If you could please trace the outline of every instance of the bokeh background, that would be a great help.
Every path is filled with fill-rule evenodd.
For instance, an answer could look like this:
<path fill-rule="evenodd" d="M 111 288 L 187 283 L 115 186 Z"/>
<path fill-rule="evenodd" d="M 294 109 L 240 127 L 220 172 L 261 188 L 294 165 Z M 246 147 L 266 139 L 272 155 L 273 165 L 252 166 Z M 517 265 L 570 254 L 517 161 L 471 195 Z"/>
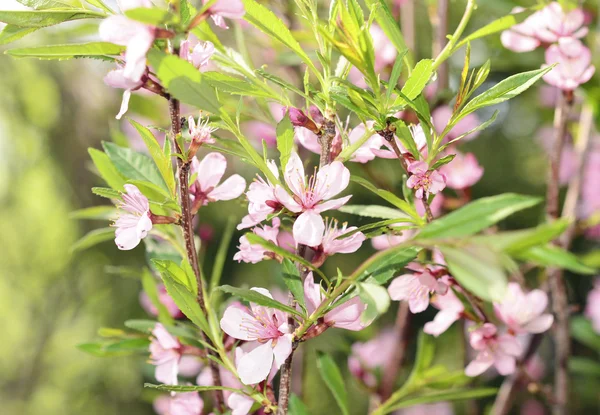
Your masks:
<path fill-rule="evenodd" d="M 120 92 L 104 85 L 102 78 L 111 65 L 100 61 L 73 60 L 64 62 L 17 59 L 0 55 L 0 300 L 0 413 L 8 415 L 151 414 L 153 395 L 143 390 L 143 381 L 152 381 L 152 371 L 143 355 L 101 358 L 82 352 L 76 345 L 98 339 L 102 327 L 122 328 L 125 319 L 148 318 L 139 303 L 141 284 L 136 275 L 144 264 L 142 249 L 122 253 L 109 241 L 88 248 L 75 242 L 89 232 L 107 223 L 73 219 L 73 210 L 108 203 L 90 192 L 90 188 L 101 183 L 92 168 L 87 149 L 115 136 L 128 140 L 133 147 L 141 144 L 124 121 L 114 120 L 120 104 Z M 541 83 L 518 98 L 500 106 L 498 121 L 462 149 L 474 152 L 486 170 L 482 180 L 472 189 L 475 198 L 509 191 L 543 195 L 544 189 L 546 158 L 543 148 L 544 128 L 550 126 L 554 111 L 543 103 L 552 92 Z M 314 368 L 314 349 L 333 351 L 345 371 L 343 356 L 354 340 L 370 338 L 378 329 L 374 326 L 360 333 L 343 333 L 333 330 L 307 346 L 304 353 L 305 379 L 302 396 L 314 414 L 336 413 L 336 407 Z M 537 68 L 543 60 L 542 51 L 517 55 L 502 48 L 498 35 L 473 44 L 472 67 L 492 59 L 492 71 L 488 85 L 514 73 Z M 245 212 L 241 201 L 215 203 L 201 210 L 203 266 L 210 270 L 220 237 L 230 216 L 238 221 Z M 269 261 L 256 265 L 233 263 L 232 259 L 240 233 L 234 234 L 222 280 L 233 285 L 272 286 L 279 265 Z M 69 43 L 75 38 L 94 39 L 98 23 L 88 21 L 44 29 L 18 42 L 15 46 Z M 573 413 L 590 414 L 598 410 L 599 377 L 573 375 Z M 167 104 L 150 96 L 134 95 L 128 115 L 141 122 L 166 128 Z M 481 0 L 467 32 L 509 12 L 516 5 L 532 5 L 530 1 Z M 372 174 L 391 187 L 400 188 L 394 165 L 382 159 L 371 164 L 369 173 L 353 164 L 355 174 Z M 425 1 L 417 3 L 418 55 L 427 57 L 431 37 Z M 593 279 L 569 275 L 569 290 L 573 303 L 583 307 Z M 358 254 L 329 260 L 325 268 L 331 275 L 338 266 L 347 272 L 373 251 L 368 243 Z M 506 228 L 530 227 L 539 221 L 542 211 L 532 209 L 502 224 Z M 349 376 L 348 385 L 357 415 L 366 412 L 366 398 Z M 264 48 L 252 51 L 257 67 L 263 60 L 275 66 L 287 55 L 267 56 Z M 447 361 L 462 364 L 464 349 L 451 347 L 442 349 Z M 463 10 L 463 1 L 452 1 L 449 27 L 454 28 Z M 238 170 L 250 181 L 256 172 L 231 159 L 229 171 Z M 451 86 L 455 86 L 462 62 L 461 54 L 451 61 Z M 599 245 L 580 237 L 574 249 L 589 253 Z M 370 196 L 355 188 L 354 203 L 374 203 Z M 416 316 L 415 327 L 433 318 L 434 309 Z M 574 341 L 575 352 L 598 358 L 591 349 Z M 442 338 L 442 344 L 454 345 L 458 327 Z M 15 0 L 0 0 L 0 10 L 20 7 Z M 393 309 L 379 321 L 377 327 L 393 324 Z M 592 18 L 598 15 L 596 2 L 584 2 Z M 455 413 L 467 413 L 469 405 L 456 405 Z M 287 2 L 270 1 L 276 9 L 283 10 Z M 363 218 L 349 217 L 356 226 L 367 223 Z M 135 271 L 125 275 L 114 270 L 121 266 Z M 549 360 L 549 345 L 543 344 L 542 353 Z M 232 38 L 238 27 L 222 36 Z M 483 121 L 492 113 L 479 113 Z M 595 52 L 596 67 L 600 63 Z"/>

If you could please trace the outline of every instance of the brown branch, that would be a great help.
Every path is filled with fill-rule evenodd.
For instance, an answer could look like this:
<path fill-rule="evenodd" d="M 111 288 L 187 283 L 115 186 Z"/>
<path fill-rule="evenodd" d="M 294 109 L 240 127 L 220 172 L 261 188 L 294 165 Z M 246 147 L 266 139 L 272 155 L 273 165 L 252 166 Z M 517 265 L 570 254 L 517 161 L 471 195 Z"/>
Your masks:
<path fill-rule="evenodd" d="M 178 157 L 177 161 L 179 180 L 179 188 L 180 202 L 182 211 L 181 220 L 181 226 L 183 231 L 186 249 L 187 257 L 196 279 L 198 288 L 197 301 L 202 312 L 206 317 L 207 313 L 205 301 L 203 280 L 198 260 L 194 237 L 194 233 L 192 221 L 193 217 L 191 210 L 189 187 L 189 173 L 191 165 L 189 161 L 184 161 Z M 170 135 L 176 149 L 179 154 L 184 154 L 178 143 L 177 138 L 181 133 L 180 102 L 176 99 L 170 96 L 169 103 L 171 126 Z M 218 386 L 222 385 L 219 368 L 216 362 L 209 360 L 209 365 L 211 370 L 213 385 Z M 219 411 L 224 410 L 224 398 L 222 390 L 215 390 L 214 397 L 216 406 Z M 203 341 L 212 346 L 211 342 L 202 330 L 200 334 Z M 175 47 L 173 54 L 179 54 L 179 50 Z M 215 356 L 215 352 L 209 349 L 208 353 Z"/>
<path fill-rule="evenodd" d="M 394 328 L 394 332 L 396 340 L 395 347 L 391 360 L 384 370 L 381 389 L 380 393 L 382 402 L 385 402 L 392 394 L 394 390 L 398 373 L 403 364 L 405 358 L 408 341 L 408 335 L 411 315 L 407 301 L 402 301 L 399 305 Z"/>
<path fill-rule="evenodd" d="M 322 167 L 330 163 L 331 153 L 331 146 L 334 139 L 336 135 L 336 130 L 335 121 L 329 119 L 325 120 L 320 133 L 318 136 L 318 141 L 321 147 L 320 160 L 319 167 Z"/>

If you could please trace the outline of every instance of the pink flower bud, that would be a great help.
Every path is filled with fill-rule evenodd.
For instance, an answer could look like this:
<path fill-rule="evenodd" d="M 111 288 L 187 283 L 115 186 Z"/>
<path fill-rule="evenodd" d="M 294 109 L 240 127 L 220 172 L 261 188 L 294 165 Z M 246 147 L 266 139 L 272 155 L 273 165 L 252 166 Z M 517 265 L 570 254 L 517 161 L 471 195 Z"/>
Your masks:
<path fill-rule="evenodd" d="M 309 121 L 309 119 L 303 111 L 299 109 L 294 107 L 290 107 L 288 111 L 291 123 L 295 126 L 300 127 L 304 127 Z"/>
<path fill-rule="evenodd" d="M 572 91 L 580 85 L 585 83 L 590 80 L 595 71 L 595 67 L 591 63 L 591 51 L 578 40 L 573 38 L 560 38 L 558 44 L 551 45 L 545 52 L 546 64 L 541 67 L 546 67 L 555 64 L 559 64 L 549 72 L 542 78 L 548 83 L 564 91 Z"/>

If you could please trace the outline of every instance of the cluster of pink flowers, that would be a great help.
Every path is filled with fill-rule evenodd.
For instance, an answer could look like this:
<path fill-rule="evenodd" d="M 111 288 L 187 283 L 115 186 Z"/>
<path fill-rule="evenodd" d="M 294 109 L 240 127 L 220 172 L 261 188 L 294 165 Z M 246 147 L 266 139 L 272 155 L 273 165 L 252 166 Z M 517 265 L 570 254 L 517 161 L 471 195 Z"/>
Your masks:
<path fill-rule="evenodd" d="M 547 47 L 545 56 L 546 62 L 544 67 L 556 64 L 559 65 L 544 76 L 544 80 L 550 84 L 564 91 L 571 91 L 590 80 L 595 71 L 595 67 L 591 64 L 591 51 L 580 41 L 588 32 L 588 28 L 584 26 L 585 18 L 583 10 L 579 8 L 566 12 L 558 2 L 552 2 L 543 9 L 532 14 L 521 23 L 502 33 L 501 38 L 503 45 L 507 48 L 516 52 L 525 52 L 533 50 L 539 46 Z M 520 12 L 524 9 L 518 8 L 513 12 Z"/>

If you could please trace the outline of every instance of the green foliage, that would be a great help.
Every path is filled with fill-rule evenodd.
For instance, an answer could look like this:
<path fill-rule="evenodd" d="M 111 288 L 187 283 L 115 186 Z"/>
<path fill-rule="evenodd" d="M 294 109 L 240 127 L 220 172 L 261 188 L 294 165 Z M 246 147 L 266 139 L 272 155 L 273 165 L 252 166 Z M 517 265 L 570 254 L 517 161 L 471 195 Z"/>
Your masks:
<path fill-rule="evenodd" d="M 398 24 L 390 12 L 387 2 L 384 0 L 365 0 L 366 5 L 371 9 L 376 21 L 396 48 L 399 54 L 402 55 L 408 50 L 405 41 Z M 410 66 L 410 59 L 409 64 Z"/>
<path fill-rule="evenodd" d="M 144 268 L 141 278 L 143 288 L 151 303 L 158 311 L 158 318 L 161 323 L 166 324 L 173 324 L 173 319 L 166 307 L 159 299 L 159 293 L 156 280 L 155 279 L 147 268 Z"/>
<path fill-rule="evenodd" d="M 333 395 L 343 415 L 349 415 L 349 410 L 347 393 L 342 375 L 339 369 L 332 358 L 327 353 L 318 353 L 317 360 L 317 366 L 320 374 L 325 383 Z"/>
<path fill-rule="evenodd" d="M 537 246 L 529 249 L 524 252 L 515 253 L 518 258 L 529 261 L 537 265 L 555 267 L 565 269 L 575 273 L 591 275 L 596 273 L 595 269 L 587 266 L 574 254 L 554 245 L 549 244 L 544 246 Z"/>
<path fill-rule="evenodd" d="M 291 123 L 289 117 L 284 117 L 278 124 L 276 129 L 277 141 L 277 149 L 280 154 L 280 166 L 284 169 L 289 159 L 294 147 L 294 128 Z"/>
<path fill-rule="evenodd" d="M 570 319 L 570 326 L 571 334 L 579 343 L 583 344 L 592 349 L 600 353 L 600 334 L 596 333 L 592 325 L 591 321 L 582 316 L 576 316 Z"/>
<path fill-rule="evenodd" d="M 88 152 L 95 166 L 103 180 L 113 189 L 117 191 L 124 191 L 123 185 L 126 183 L 126 177 L 119 172 L 111 161 L 108 155 L 98 150 L 89 147 Z"/>
<path fill-rule="evenodd" d="M 104 228 L 95 229 L 89 232 L 71 246 L 71 252 L 74 253 L 88 249 L 100 243 L 108 241 L 114 239 L 115 235 L 114 228 L 108 227 Z"/>
<path fill-rule="evenodd" d="M 69 21 L 103 17 L 104 15 L 99 13 L 83 9 L 79 10 L 54 10 L 32 11 L 6 11 L 0 10 L 0 21 L 15 26 L 31 28 L 40 28 L 54 25 Z"/>
<path fill-rule="evenodd" d="M 213 88 L 221 93 L 228 94 L 263 98 L 278 99 L 278 96 L 274 96 L 269 89 L 258 87 L 247 79 L 238 78 L 225 73 L 209 71 L 202 74 L 202 80 Z"/>
<path fill-rule="evenodd" d="M 293 262 L 286 258 L 282 263 L 282 276 L 285 284 L 301 307 L 306 310 L 306 306 L 304 296 L 304 290 L 302 280 L 299 272 L 297 268 L 293 263 Z"/>
<path fill-rule="evenodd" d="M 339 211 L 360 216 L 385 219 L 394 219 L 398 222 L 393 223 L 406 222 L 413 222 L 403 211 L 384 206 L 374 205 L 346 205 L 339 208 Z"/>
<path fill-rule="evenodd" d="M 7 44 L 20 39 L 38 30 L 38 28 L 34 28 L 22 27 L 8 24 L 4 27 L 0 33 L 0 45 Z"/>
<path fill-rule="evenodd" d="M 125 10 L 124 14 L 130 19 L 138 21 L 142 23 L 158 27 L 171 23 L 176 21 L 176 16 L 168 11 L 161 8 L 151 7 L 142 7 Z"/>
<path fill-rule="evenodd" d="M 301 315 L 298 311 L 291 307 L 283 304 L 273 299 L 254 290 L 238 288 L 228 285 L 224 285 L 217 288 L 222 291 L 234 295 L 249 302 L 283 311 L 290 314 Z"/>
<path fill-rule="evenodd" d="M 116 215 L 117 210 L 112 206 L 108 206 L 105 205 L 101 206 L 95 206 L 81 209 L 74 211 L 69 214 L 69 218 L 73 219 L 88 220 L 107 220 L 114 219 Z"/>
<path fill-rule="evenodd" d="M 229 391 L 238 392 L 238 389 L 221 386 L 207 386 L 185 385 L 158 385 L 146 383 L 144 385 L 145 388 L 156 389 L 161 391 L 176 392 L 195 392 L 193 391 L 202 392 L 218 390 L 225 390 Z"/>
<path fill-rule="evenodd" d="M 44 60 L 66 60 L 76 58 L 94 58 L 106 60 L 115 60 L 110 55 L 117 56 L 125 51 L 125 47 L 105 42 L 90 42 L 92 43 L 56 45 L 24 48 L 17 48 L 5 51 L 6 53 L 14 57 L 21 58 L 36 58 Z"/>
<path fill-rule="evenodd" d="M 110 357 L 125 356 L 135 354 L 146 354 L 150 343 L 149 339 L 145 338 L 134 338 L 130 339 L 109 340 L 100 342 L 86 343 L 77 345 L 77 348 L 81 351 L 91 354 L 97 357 Z"/>
<path fill-rule="evenodd" d="M 417 63 L 408 79 L 400 91 L 411 101 L 417 98 L 421 93 L 429 81 L 433 73 L 433 61 L 429 59 L 423 59 Z M 402 103 L 403 99 L 399 97 L 400 101 L 397 105 Z"/>
<path fill-rule="evenodd" d="M 361 268 L 357 269 L 354 274 L 358 276 L 358 281 L 366 280 L 371 283 L 383 284 L 396 275 L 410 262 L 415 259 L 420 249 L 416 247 L 412 247 L 396 246 L 375 254 L 366 261 Z"/>
<path fill-rule="evenodd" d="M 70 9 L 74 8 L 73 1 L 65 0 L 16 0 L 25 6 L 32 8 L 36 10 L 59 9 Z"/>
<path fill-rule="evenodd" d="M 367 282 L 362 282 L 357 285 L 360 299 L 368 306 L 361 316 L 361 321 L 366 324 L 371 322 L 379 316 L 384 314 L 388 309 L 390 305 L 390 298 L 388 294 L 387 289 L 378 284 Z"/>

